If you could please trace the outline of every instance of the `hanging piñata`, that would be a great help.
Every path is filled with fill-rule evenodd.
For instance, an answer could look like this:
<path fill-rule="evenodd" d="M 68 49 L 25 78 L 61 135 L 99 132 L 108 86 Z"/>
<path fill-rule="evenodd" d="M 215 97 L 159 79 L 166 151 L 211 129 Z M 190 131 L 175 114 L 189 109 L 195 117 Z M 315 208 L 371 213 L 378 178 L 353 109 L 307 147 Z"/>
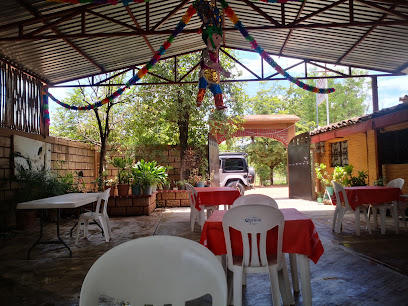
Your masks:
<path fill-rule="evenodd" d="M 201 30 L 202 32 L 202 38 L 206 46 L 202 52 L 200 65 L 201 69 L 199 73 L 199 89 L 197 97 L 197 107 L 201 106 L 207 88 L 208 86 L 214 97 L 216 109 L 221 110 L 226 108 L 223 102 L 223 96 L 220 84 L 220 74 L 226 77 L 230 77 L 230 73 L 221 66 L 219 60 L 219 51 L 222 41 L 222 18 L 219 9 L 208 2 L 204 0 L 196 0 L 193 5 L 197 11 L 198 15 L 203 23 Z"/>

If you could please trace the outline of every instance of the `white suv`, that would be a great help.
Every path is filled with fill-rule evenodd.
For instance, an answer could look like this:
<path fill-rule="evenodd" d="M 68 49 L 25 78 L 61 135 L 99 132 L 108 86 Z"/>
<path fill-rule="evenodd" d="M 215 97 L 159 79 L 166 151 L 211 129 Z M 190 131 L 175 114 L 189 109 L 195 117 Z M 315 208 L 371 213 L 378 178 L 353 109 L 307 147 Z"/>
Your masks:
<path fill-rule="evenodd" d="M 243 195 L 245 190 L 251 189 L 254 187 L 250 184 L 253 184 L 255 177 L 255 172 L 253 168 L 248 166 L 247 159 L 244 157 L 248 154 L 242 153 L 220 153 L 219 156 L 220 162 L 219 169 L 220 185 L 221 187 L 226 186 L 231 187 L 231 186 L 235 187 L 240 190 L 241 195 Z"/>

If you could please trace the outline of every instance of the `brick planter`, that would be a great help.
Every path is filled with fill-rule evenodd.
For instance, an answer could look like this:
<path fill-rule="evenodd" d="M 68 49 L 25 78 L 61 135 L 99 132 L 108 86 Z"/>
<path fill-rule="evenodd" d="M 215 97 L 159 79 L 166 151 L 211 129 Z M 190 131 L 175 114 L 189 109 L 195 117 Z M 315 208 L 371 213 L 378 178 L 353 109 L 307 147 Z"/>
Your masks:
<path fill-rule="evenodd" d="M 155 210 L 156 206 L 156 193 L 150 195 L 144 195 L 134 196 L 134 195 L 110 197 L 108 205 L 108 214 L 111 216 L 130 216 L 149 215 Z"/>
<path fill-rule="evenodd" d="M 189 193 L 185 190 L 160 190 L 158 191 L 157 192 L 157 207 L 188 207 L 190 206 L 190 202 L 188 194 Z"/>

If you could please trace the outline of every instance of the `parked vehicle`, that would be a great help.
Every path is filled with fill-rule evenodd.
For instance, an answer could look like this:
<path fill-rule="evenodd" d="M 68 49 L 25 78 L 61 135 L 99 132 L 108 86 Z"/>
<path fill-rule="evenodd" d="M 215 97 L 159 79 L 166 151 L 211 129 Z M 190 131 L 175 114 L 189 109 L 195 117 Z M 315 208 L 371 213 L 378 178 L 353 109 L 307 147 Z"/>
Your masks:
<path fill-rule="evenodd" d="M 253 167 L 249 167 L 246 159 L 247 153 L 219 153 L 220 164 L 219 171 L 220 182 L 220 186 L 234 187 L 238 189 L 242 196 L 246 190 L 252 189 L 255 177 L 255 172 Z"/>

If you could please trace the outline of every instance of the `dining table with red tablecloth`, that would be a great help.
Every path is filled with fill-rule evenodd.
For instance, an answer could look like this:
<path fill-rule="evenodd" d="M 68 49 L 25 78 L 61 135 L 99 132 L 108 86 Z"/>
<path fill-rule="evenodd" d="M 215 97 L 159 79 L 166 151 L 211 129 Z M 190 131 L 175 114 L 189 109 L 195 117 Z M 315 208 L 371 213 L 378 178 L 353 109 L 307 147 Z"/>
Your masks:
<path fill-rule="evenodd" d="M 296 254 L 299 267 L 299 273 L 301 284 L 304 305 L 311 305 L 311 294 L 310 275 L 309 258 L 316 264 L 324 252 L 324 249 L 313 222 L 310 218 L 293 208 L 281 209 L 285 219 L 285 223 L 283 235 L 282 252 L 289 253 L 291 262 L 291 271 L 293 279 L 294 272 L 297 274 L 296 266 L 292 264 L 294 259 L 296 264 Z M 213 214 L 209 217 L 205 223 L 201 234 L 200 243 L 204 245 L 216 255 L 221 256 L 227 253 L 222 224 L 223 215 L 227 212 L 224 210 L 213 211 Z M 242 245 L 241 234 L 234 229 L 230 229 L 231 242 L 233 254 L 242 255 L 243 250 Z M 272 230 L 267 233 L 267 251 L 273 253 L 276 246 L 276 233 Z M 295 283 L 294 281 L 294 290 L 296 291 Z"/>
<path fill-rule="evenodd" d="M 399 201 L 402 193 L 400 188 L 391 187 L 375 186 L 356 186 L 352 187 L 344 187 L 351 209 L 355 210 L 356 206 L 366 204 L 371 204 L 388 203 L 394 201 Z M 332 200 L 333 204 L 336 205 L 336 197 L 334 196 Z M 340 198 L 342 195 L 340 192 Z"/>
<path fill-rule="evenodd" d="M 373 186 L 356 186 L 352 187 L 344 187 L 349 204 L 354 211 L 358 205 L 366 205 L 370 204 L 372 205 L 388 203 L 394 202 L 397 204 L 392 207 L 393 211 L 393 215 L 395 228 L 397 234 L 399 231 L 398 208 L 398 204 L 401 199 L 402 192 L 400 188 L 395 187 Z M 337 203 L 336 196 L 332 196 L 332 202 L 334 206 Z M 343 202 L 342 194 L 343 193 L 339 193 L 340 199 Z"/>
<path fill-rule="evenodd" d="M 196 209 L 200 211 L 201 210 L 200 205 L 209 206 L 232 205 L 235 200 L 240 197 L 240 193 L 237 189 L 229 187 L 194 187 L 197 192 Z"/>

